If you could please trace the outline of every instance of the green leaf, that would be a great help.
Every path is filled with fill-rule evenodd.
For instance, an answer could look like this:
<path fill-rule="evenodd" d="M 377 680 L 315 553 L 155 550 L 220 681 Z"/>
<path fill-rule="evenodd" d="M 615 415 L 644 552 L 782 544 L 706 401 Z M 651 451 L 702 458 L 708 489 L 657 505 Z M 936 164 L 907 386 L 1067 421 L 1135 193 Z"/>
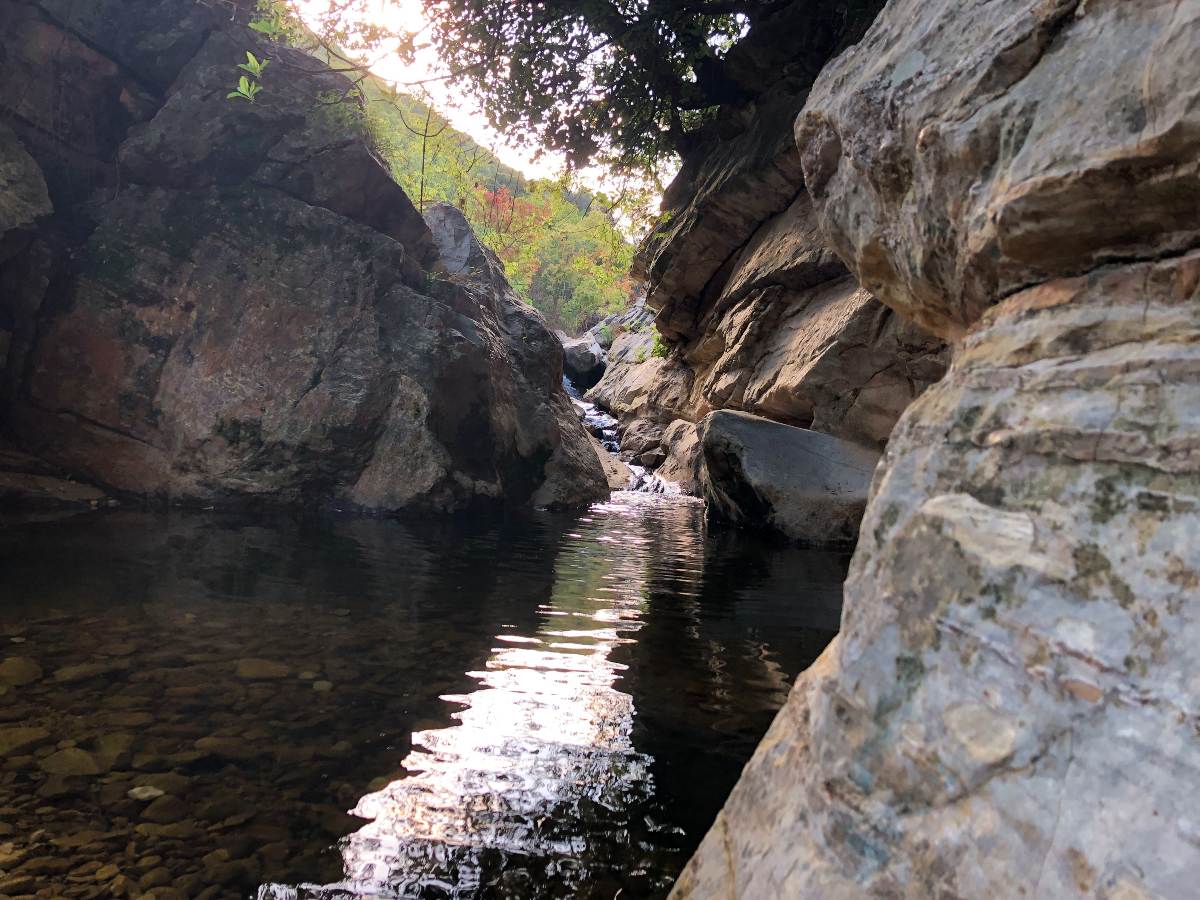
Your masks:
<path fill-rule="evenodd" d="M 250 93 L 250 83 L 247 76 L 244 75 L 240 77 L 238 84 L 238 91 L 249 96 Z"/>
<path fill-rule="evenodd" d="M 227 94 L 227 99 L 249 99 L 243 94 L 239 92 L 235 91 Z"/>

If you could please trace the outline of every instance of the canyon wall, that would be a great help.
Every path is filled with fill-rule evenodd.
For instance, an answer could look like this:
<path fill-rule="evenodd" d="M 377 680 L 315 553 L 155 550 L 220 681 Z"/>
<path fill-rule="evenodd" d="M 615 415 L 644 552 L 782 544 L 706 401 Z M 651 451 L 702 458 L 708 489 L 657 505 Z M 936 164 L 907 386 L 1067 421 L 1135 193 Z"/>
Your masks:
<path fill-rule="evenodd" d="M 587 397 L 620 419 L 622 446 L 652 464 L 662 463 L 660 474 L 708 497 L 717 508 L 723 490 L 705 490 L 703 458 L 695 426 L 715 410 L 733 410 L 839 437 L 853 444 L 882 448 L 902 411 L 946 370 L 945 343 L 880 302 L 860 284 L 820 233 L 812 202 L 805 190 L 801 157 L 793 135 L 793 122 L 804 104 L 815 73 L 834 51 L 861 34 L 880 4 L 858 4 L 848 20 L 831 10 L 793 3 L 778 14 L 781 20 L 750 34 L 736 52 L 758 62 L 755 100 L 726 108 L 688 159 L 667 194 L 663 220 L 641 249 L 636 267 L 648 284 L 647 305 L 655 312 L 660 344 L 648 329 L 617 336 L 604 377 Z M 832 31 L 821 40 L 797 41 L 794 36 L 819 32 L 822 26 Z"/>
<path fill-rule="evenodd" d="M 805 180 L 821 235 L 866 289 L 956 347 L 949 373 L 903 413 L 877 474 L 845 593 L 841 634 L 801 679 L 675 890 L 675 898 L 1081 896 L 1123 898 L 1191 896 L 1200 867 L 1200 840 L 1191 799 L 1200 787 L 1198 618 L 1191 604 L 1200 594 L 1200 202 L 1200 8 L 1198 0 L 892 0 L 861 42 L 824 70 L 795 126 Z"/>
<path fill-rule="evenodd" d="M 269 44 L 238 24 L 239 3 L 220 12 L 192 1 L 77 4 L 47 0 L 0 0 L 0 366 L 0 419 L 11 440 L 62 471 L 120 493 L 204 503 L 253 497 L 385 511 L 413 508 L 454 509 L 479 501 L 542 505 L 587 503 L 608 491 L 598 458 L 561 387 L 562 350 L 537 314 L 520 302 L 491 258 L 453 213 L 438 213 L 432 230 L 372 151 L 346 78 L 300 52 Z M 248 49 L 271 60 L 254 103 L 228 98 Z M 456 252 L 470 267 L 446 262 Z"/>

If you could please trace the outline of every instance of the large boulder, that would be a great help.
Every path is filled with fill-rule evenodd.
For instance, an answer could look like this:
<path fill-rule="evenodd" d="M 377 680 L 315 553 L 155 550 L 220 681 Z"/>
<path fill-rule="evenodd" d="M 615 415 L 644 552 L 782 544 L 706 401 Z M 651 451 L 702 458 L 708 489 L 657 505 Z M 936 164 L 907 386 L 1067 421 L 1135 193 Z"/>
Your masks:
<path fill-rule="evenodd" d="M 894 0 L 859 45 L 822 74 L 796 127 L 806 182 L 833 247 L 867 288 L 892 307 L 945 337 L 958 337 L 993 303 L 1033 283 L 1083 273 L 1110 261 L 1179 252 L 1200 240 L 1200 162 L 1195 153 L 1200 84 L 1196 77 L 1197 24 L 1194 3 L 1058 0 Z"/>
<path fill-rule="evenodd" d="M 702 490 L 700 479 L 701 456 L 698 429 L 696 425 L 686 420 L 676 420 L 663 430 L 660 446 L 665 458 L 655 471 L 655 475 L 662 480 L 677 485 L 682 493 L 689 495 L 699 495 Z"/>
<path fill-rule="evenodd" d="M 846 588 L 841 634 L 818 665 L 804 674 L 676 888 L 676 898 L 976 896 L 1077 897 L 1184 897 L 1194 893 L 1198 855 L 1192 798 L 1200 788 L 1200 749 L 1196 741 L 1200 568 L 1200 256 L 1193 246 L 1200 135 L 1196 46 L 1200 45 L 1200 2 L 893 0 L 861 44 L 824 72 L 797 127 L 808 181 L 825 232 L 851 268 L 884 301 L 958 343 L 952 366 L 900 419 L 877 477 Z"/>
<path fill-rule="evenodd" d="M 581 337 L 563 341 L 564 359 L 564 372 L 576 389 L 582 392 L 591 388 L 599 382 L 604 373 L 606 365 L 606 352 L 590 333 Z"/>
<path fill-rule="evenodd" d="M 653 326 L 655 313 L 646 306 L 644 294 L 638 298 L 626 309 L 608 316 L 603 319 L 586 333 L 606 352 L 611 349 L 617 336 L 627 332 L 645 332 Z"/>
<path fill-rule="evenodd" d="M 183 0 L 173 0 L 177 16 L 113 7 L 122 29 L 85 15 L 68 28 L 57 5 L 17 4 L 16 27 L 0 36 L 0 65 L 12 78 L 0 85 L 0 104 L 49 186 L 57 215 L 0 268 L 0 327 L 13 322 L 0 413 L 23 446 L 68 471 L 119 491 L 190 503 L 251 497 L 387 511 L 414 508 L 455 509 L 480 501 L 540 505 L 585 503 L 606 493 L 604 472 L 562 389 L 562 350 L 539 316 L 516 298 L 498 265 L 467 232 L 467 255 L 485 261 L 478 272 L 452 272 L 451 255 L 374 154 L 353 104 L 330 103 L 348 93 L 349 81 L 319 62 L 283 47 L 262 47 L 253 33 Z M 97 118 L 82 100 L 78 129 L 26 102 L 24 82 L 35 76 L 49 80 L 58 96 L 96 96 L 99 107 L 124 102 L 123 113 Z M 247 48 L 274 59 L 254 105 L 224 98 Z M 189 43 L 175 27 L 196 14 L 207 16 L 201 40 Z M 39 48 L 52 45 L 74 54 L 40 66 Z M 92 177 L 89 203 L 73 204 L 81 184 L 70 173 Z M 135 92 L 126 85 L 136 62 L 148 72 Z M 444 212 L 432 216 L 436 232 L 449 220 Z M 38 42 L 11 47 L 32 34 Z"/>
<path fill-rule="evenodd" d="M 872 476 L 880 454 L 831 436 L 738 412 L 718 411 L 707 416 L 696 429 L 701 460 L 698 477 L 711 514 L 720 519 L 744 526 L 773 529 L 793 540 L 813 545 L 848 546 L 854 542 L 865 507 Z"/>
<path fill-rule="evenodd" d="M 630 331 L 617 336 L 609 353 L 607 367 L 603 378 L 587 393 L 586 398 L 622 421 L 623 428 L 639 418 L 665 425 L 676 418 L 691 417 L 693 374 L 680 360 L 654 355 L 653 331 L 636 332 Z"/>

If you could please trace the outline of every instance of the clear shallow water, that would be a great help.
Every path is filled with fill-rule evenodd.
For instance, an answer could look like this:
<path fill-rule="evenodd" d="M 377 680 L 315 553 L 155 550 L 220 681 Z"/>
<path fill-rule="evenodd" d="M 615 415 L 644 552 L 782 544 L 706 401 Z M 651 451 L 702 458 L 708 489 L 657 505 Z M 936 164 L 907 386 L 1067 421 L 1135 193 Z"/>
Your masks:
<path fill-rule="evenodd" d="M 766 544 L 736 532 L 709 533 L 698 504 L 644 494 L 619 494 L 583 515 L 541 515 L 504 521 L 244 520 L 208 515 L 109 514 L 103 517 L 0 528 L 0 794 L 0 885 L 0 894 L 50 887 L 68 896 L 109 896 L 114 878 L 177 896 L 292 898 L 397 897 L 661 897 L 698 843 L 798 672 L 819 653 L 836 629 L 845 557 Z"/>

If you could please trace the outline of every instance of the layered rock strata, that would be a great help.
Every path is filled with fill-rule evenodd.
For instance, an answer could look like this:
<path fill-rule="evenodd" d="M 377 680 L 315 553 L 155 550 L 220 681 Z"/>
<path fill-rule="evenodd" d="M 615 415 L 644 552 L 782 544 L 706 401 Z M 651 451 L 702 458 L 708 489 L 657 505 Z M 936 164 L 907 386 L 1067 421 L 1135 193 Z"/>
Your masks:
<path fill-rule="evenodd" d="M 779 33 L 752 35 L 751 49 L 762 59 L 791 53 L 792 67 L 783 65 L 772 79 L 758 71 L 768 85 L 751 107 L 725 109 L 714 134 L 693 152 L 667 196 L 667 215 L 640 250 L 638 268 L 648 281 L 647 305 L 656 311 L 656 326 L 670 353 L 656 358 L 650 331 L 620 335 L 610 352 L 608 370 L 588 398 L 621 419 L 623 447 L 632 432 L 642 452 L 652 452 L 662 459 L 684 459 L 695 434 L 687 429 L 715 410 L 738 410 L 878 449 L 883 446 L 902 411 L 946 370 L 945 344 L 876 300 L 830 249 L 818 228 L 816 212 L 804 187 L 804 172 L 792 129 L 816 70 L 796 63 L 812 46 L 783 47 Z M 791 4 L 783 13 L 794 25 L 817 17 L 805 4 Z M 857 34 L 853 22 L 843 20 L 846 38 Z M 694 483 L 696 471 L 672 472 Z M 865 4 L 855 12 L 870 18 Z"/>
<path fill-rule="evenodd" d="M 16 134 L 0 133 L 0 183 L 21 185 L 0 206 L 0 325 L 4 354 L 0 415 L 17 441 L 44 459 L 113 490 L 186 502 L 252 497 L 321 502 L 384 511 L 415 507 L 453 509 L 481 500 L 519 504 L 573 504 L 595 499 L 606 491 L 601 466 L 561 387 L 562 349 L 538 316 L 515 297 L 493 258 L 471 274 L 454 270 L 452 239 L 435 235 L 371 150 L 345 78 L 295 50 L 259 44 L 253 33 L 192 2 L 100 6 L 0 0 L 0 110 Z M 225 99 L 247 49 L 271 60 L 255 103 Z M 438 213 L 437 228 L 465 228 Z M 482 257 L 467 229 L 466 254 Z"/>
<path fill-rule="evenodd" d="M 846 589 L 841 634 L 817 665 L 804 674 L 676 889 L 674 897 L 1189 896 L 1200 864 L 1190 799 L 1197 789 L 1197 618 L 1191 604 L 1200 582 L 1200 259 L 1194 216 L 1200 143 L 1197 95 L 1200 2 L 891 2 L 863 41 L 823 73 L 796 128 L 821 229 L 858 278 L 884 301 L 958 343 L 951 371 L 903 414 L 877 477 Z"/>

